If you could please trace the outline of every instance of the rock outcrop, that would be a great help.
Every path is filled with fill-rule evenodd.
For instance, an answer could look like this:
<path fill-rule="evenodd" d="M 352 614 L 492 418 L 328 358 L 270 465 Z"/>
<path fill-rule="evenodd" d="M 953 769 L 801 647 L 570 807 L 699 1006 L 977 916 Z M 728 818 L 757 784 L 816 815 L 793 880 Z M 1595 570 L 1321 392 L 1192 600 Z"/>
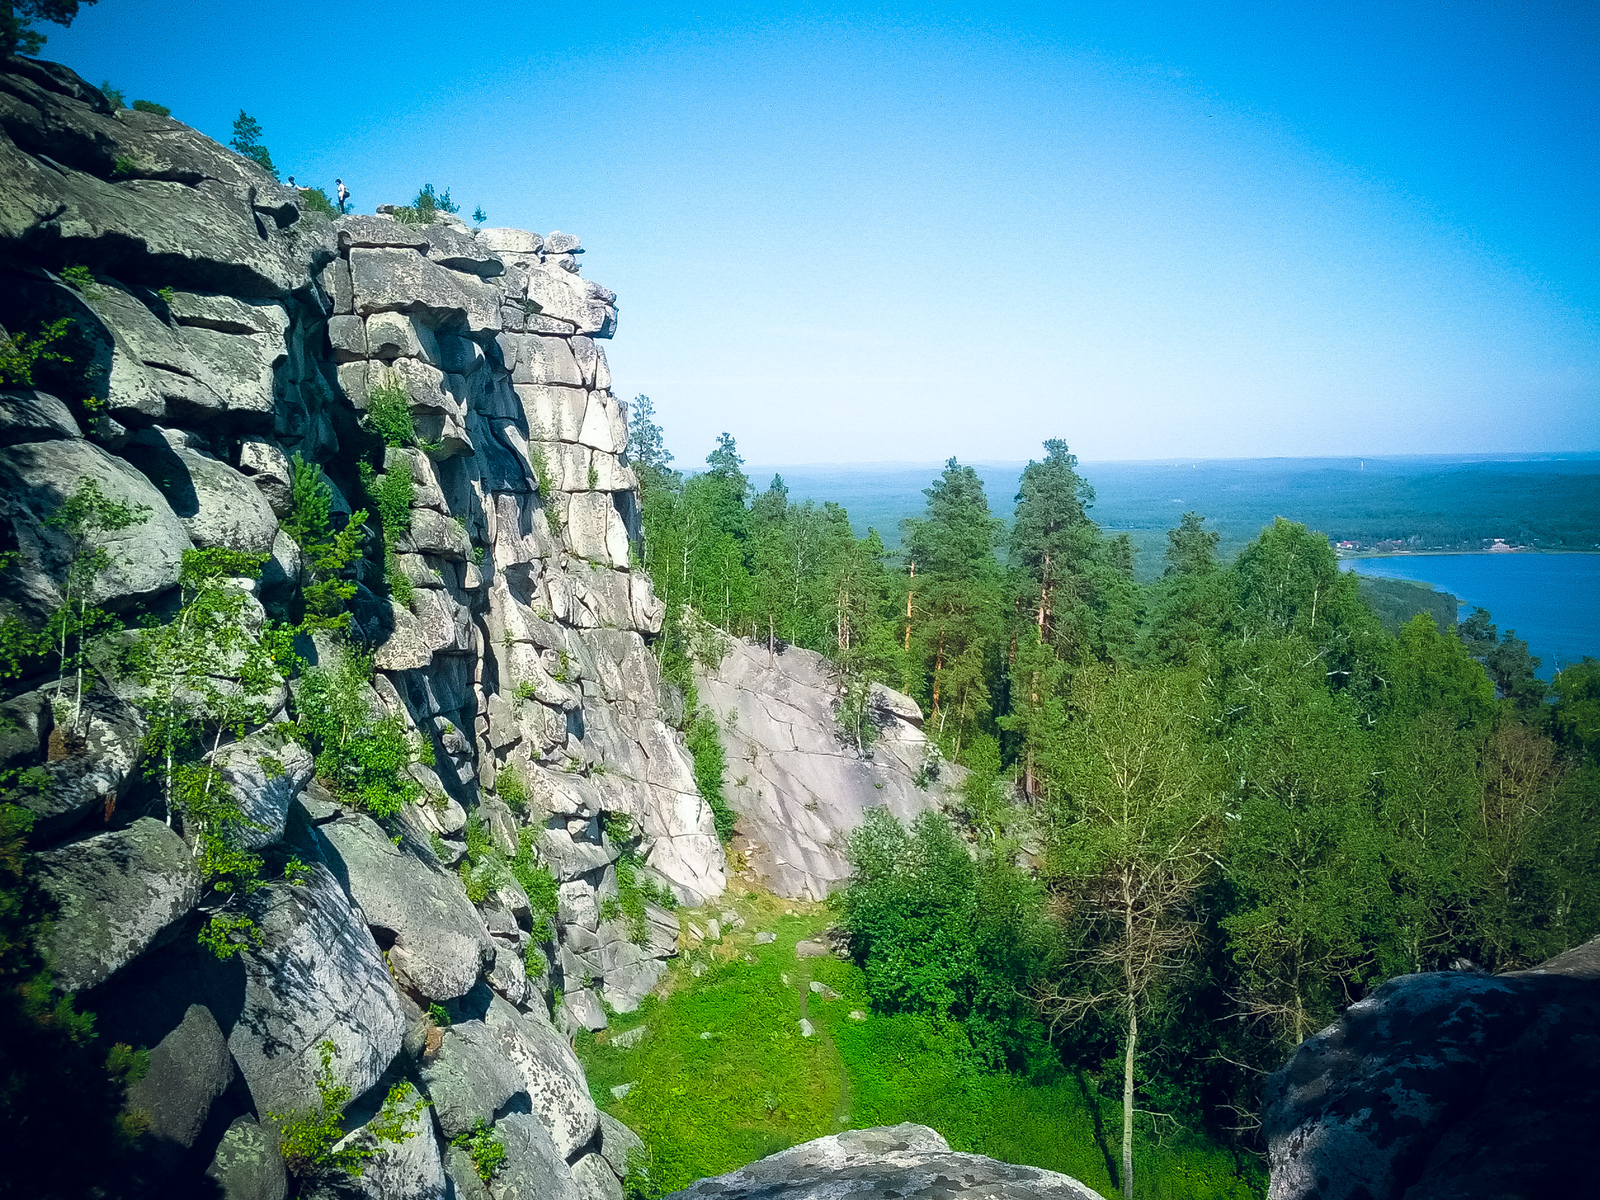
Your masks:
<path fill-rule="evenodd" d="M 71 546 L 49 517 L 83 478 L 144 518 L 102 535 L 93 601 L 130 620 L 171 611 L 185 552 L 216 547 L 265 557 L 260 583 L 244 585 L 252 627 L 293 617 L 311 565 L 289 529 L 296 461 L 320 472 L 336 527 L 360 509 L 370 514 L 348 640 L 377 666 L 362 701 L 424 750 L 408 770 L 419 795 L 381 823 L 317 781 L 310 753 L 272 731 L 288 694 L 268 692 L 269 721 L 214 753 L 220 779 L 249 821 L 242 845 L 264 857 L 267 885 L 236 900 L 260 937 L 223 961 L 196 944 L 207 901 L 192 828 L 169 817 L 144 773 L 138 691 L 105 654 L 90 672 L 78 734 L 57 727 L 68 694 L 45 665 L 7 688 L 0 757 L 29 780 L 12 798 L 33 809 L 42 881 L 58 907 L 50 942 L 60 984 L 79 990 L 108 1037 L 152 1048 L 150 1075 L 129 1096 L 148 1122 L 150 1161 L 138 1186 L 151 1194 L 190 1194 L 206 1175 L 229 1200 L 307 1195 L 620 1196 L 627 1131 L 603 1128 L 564 1030 L 637 1005 L 677 950 L 677 917 L 653 903 L 642 926 L 615 917 L 621 860 L 629 885 L 697 904 L 722 892 L 724 858 L 680 735 L 662 711 L 652 638 L 664 609 L 629 561 L 639 535 L 636 479 L 626 460 L 627 418 L 599 343 L 616 330 L 616 296 L 579 274 L 577 237 L 469 227 L 445 213 L 421 226 L 394 212 L 327 218 L 258 166 L 166 116 L 118 109 L 66 68 L 12 57 L 0 64 L 0 334 L 35 338 L 63 319 L 62 359 L 39 359 L 32 380 L 0 392 L 0 548 L 12 552 L 0 613 L 38 628 L 62 602 Z M 289 1175 L 278 1149 L 277 1116 L 316 1105 L 324 1044 L 335 1084 L 351 1088 L 347 1139 L 377 1150 L 361 1180 Z M 467 889 L 459 873 L 470 818 L 506 863 L 532 854 L 559 882 L 559 912 L 541 913 L 507 867 Z M 430 1101 L 419 1138 L 377 1143 L 365 1125 L 395 1083 Z M 507 1146 L 506 1166 L 485 1189 L 453 1138 L 484 1121 Z M 409 526 L 384 547 L 373 496 L 395 472 L 410 477 Z M 384 447 L 368 419 L 375 403 L 409 412 L 415 444 Z M 321 664 L 345 652 L 320 635 L 300 650 Z"/>
<path fill-rule="evenodd" d="M 842 1133 L 814 1140 L 759 1160 L 735 1172 L 702 1180 L 672 1195 L 668 1200 L 862 1200 L 890 1196 L 918 1200 L 1101 1200 L 1096 1192 L 1069 1176 L 1038 1168 L 1008 1164 L 979 1155 L 956 1152 L 932 1129 L 910 1123 Z"/>
<path fill-rule="evenodd" d="M 1398 977 L 1348 1009 L 1337 1023 L 1301 1044 L 1288 1064 L 1266 1081 L 1263 1114 L 1271 1171 L 1270 1200 L 1439 1200 L 1483 1196 L 1576 1196 L 1592 1187 L 1591 1140 L 1600 1121 L 1600 938 L 1531 970 L 1496 976 L 1461 970 Z"/>
<path fill-rule="evenodd" d="M 739 845 L 755 873 L 779 896 L 820 900 L 845 882 L 851 871 L 844 851 L 849 833 L 860 826 L 866 808 L 885 807 L 904 821 L 943 804 L 964 770 L 930 757 L 931 742 L 922 734 L 922 714 L 914 699 L 874 684 L 868 699 L 871 736 L 864 753 L 842 729 L 838 716 L 841 687 L 824 656 L 793 646 L 771 651 L 764 644 L 733 640 L 717 668 L 697 674 L 698 697 L 717 717 L 727 757 L 728 799 L 738 814 Z"/>

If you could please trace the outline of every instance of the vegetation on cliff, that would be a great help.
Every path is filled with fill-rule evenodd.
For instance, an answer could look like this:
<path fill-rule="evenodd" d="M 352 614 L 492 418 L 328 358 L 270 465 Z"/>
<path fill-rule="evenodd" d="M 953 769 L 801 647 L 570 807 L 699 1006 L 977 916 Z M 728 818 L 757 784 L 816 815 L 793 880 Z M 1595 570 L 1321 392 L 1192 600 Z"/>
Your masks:
<path fill-rule="evenodd" d="M 955 1023 L 975 1060 L 1037 1078 L 1078 1071 L 1118 1098 L 1127 1120 L 1119 1169 L 1127 1185 L 1139 1138 L 1188 1127 L 1253 1146 L 1259 1082 L 1303 1038 L 1393 975 L 1471 964 L 1489 971 L 1531 965 L 1600 930 L 1600 772 L 1591 731 L 1600 664 L 1578 663 L 1545 688 L 1524 645 L 1477 613 L 1456 633 L 1423 614 L 1388 633 L 1322 536 L 1280 518 L 1224 567 L 1203 516 L 1191 512 L 1168 534 L 1163 577 L 1151 587 L 1135 583 L 1131 543 L 1104 535 L 1090 516 L 1095 493 L 1060 440 L 1023 472 L 1009 528 L 992 512 L 978 475 L 951 459 L 891 559 L 874 533 L 855 539 L 840 507 L 790 504 L 781 482 L 753 496 L 730 437 L 722 436 L 703 473 L 684 478 L 666 470 L 658 430 L 635 433 L 655 448 L 645 502 L 646 563 L 669 604 L 669 640 L 691 611 L 728 634 L 786 640 L 833 655 L 843 675 L 877 678 L 918 698 L 942 754 L 970 768 L 962 810 L 903 830 L 884 815 L 854 837 L 855 883 L 841 898 L 841 917 L 876 1007 Z"/>

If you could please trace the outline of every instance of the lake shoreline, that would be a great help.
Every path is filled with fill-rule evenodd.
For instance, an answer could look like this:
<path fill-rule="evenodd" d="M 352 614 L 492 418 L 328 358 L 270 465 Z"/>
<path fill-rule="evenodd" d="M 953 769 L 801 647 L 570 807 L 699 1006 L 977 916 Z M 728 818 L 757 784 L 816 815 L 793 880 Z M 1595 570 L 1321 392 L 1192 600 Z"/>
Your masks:
<path fill-rule="evenodd" d="M 1415 558 L 1449 556 L 1461 557 L 1466 556 L 1499 557 L 1540 555 L 1544 556 L 1567 555 L 1600 555 L 1600 550 L 1547 549 L 1539 548 L 1519 548 L 1514 550 L 1429 550 L 1374 552 L 1336 552 L 1340 562 L 1350 562 L 1378 559 Z"/>

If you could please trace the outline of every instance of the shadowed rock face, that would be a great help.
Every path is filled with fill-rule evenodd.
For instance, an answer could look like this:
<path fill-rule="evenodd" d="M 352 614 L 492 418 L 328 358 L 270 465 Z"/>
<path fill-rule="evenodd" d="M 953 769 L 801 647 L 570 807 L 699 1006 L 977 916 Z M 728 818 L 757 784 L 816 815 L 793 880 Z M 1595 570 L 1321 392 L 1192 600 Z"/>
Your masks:
<path fill-rule="evenodd" d="M 1098 1193 L 1069 1176 L 1037 1168 L 1008 1164 L 978 1155 L 954 1152 L 937 1132 L 926 1127 L 910 1123 L 848 1132 L 818 1139 L 765 1158 L 729 1174 L 702 1180 L 672 1195 L 668 1200 L 868 1200 L 883 1197 L 900 1197 L 909 1200 L 1099 1200 Z"/>
<path fill-rule="evenodd" d="M 954 764 L 941 764 L 939 778 L 923 789 L 915 784 L 929 744 L 921 729 L 922 714 L 913 699 L 877 686 L 870 701 L 875 736 L 866 756 L 847 739 L 835 715 L 840 689 L 824 656 L 792 646 L 773 654 L 765 645 L 734 641 L 716 669 L 697 676 L 699 698 L 717 714 L 727 759 L 728 800 L 739 815 L 740 845 L 764 882 L 781 896 L 821 900 L 850 876 L 844 845 L 849 834 L 860 826 L 867 807 L 886 807 L 904 821 L 937 807 L 965 771 Z"/>
<path fill-rule="evenodd" d="M 1588 1193 L 1592 1186 L 1592 1147 L 1600 1121 L 1600 950 L 1599 939 L 1530 971 L 1498 976 L 1456 972 L 1414 975 L 1392 980 L 1299 1048 L 1288 1064 L 1266 1081 L 1263 1116 L 1271 1169 L 1270 1200 L 1441 1200 L 1473 1196 L 1574 1196 Z"/>

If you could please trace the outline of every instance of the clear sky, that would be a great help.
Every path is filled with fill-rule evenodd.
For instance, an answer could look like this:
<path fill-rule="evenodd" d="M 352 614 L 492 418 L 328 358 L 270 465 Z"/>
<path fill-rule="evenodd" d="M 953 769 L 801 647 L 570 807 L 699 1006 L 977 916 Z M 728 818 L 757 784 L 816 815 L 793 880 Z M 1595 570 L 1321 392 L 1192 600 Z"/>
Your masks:
<path fill-rule="evenodd" d="M 1173 3 L 920 7 L 442 4 L 102 0 L 44 48 L 97 83 L 104 78 L 223 141 L 241 106 L 260 121 L 277 164 L 304 184 L 346 179 L 362 212 L 432 182 L 498 224 L 581 234 L 586 274 L 620 293 L 620 330 L 609 351 L 618 393 L 652 395 L 681 464 L 697 463 L 726 428 L 751 460 L 774 462 L 1029 458 L 1046 437 L 1064 437 L 1084 459 L 1600 450 L 1600 8 L 1590 3 Z"/>

